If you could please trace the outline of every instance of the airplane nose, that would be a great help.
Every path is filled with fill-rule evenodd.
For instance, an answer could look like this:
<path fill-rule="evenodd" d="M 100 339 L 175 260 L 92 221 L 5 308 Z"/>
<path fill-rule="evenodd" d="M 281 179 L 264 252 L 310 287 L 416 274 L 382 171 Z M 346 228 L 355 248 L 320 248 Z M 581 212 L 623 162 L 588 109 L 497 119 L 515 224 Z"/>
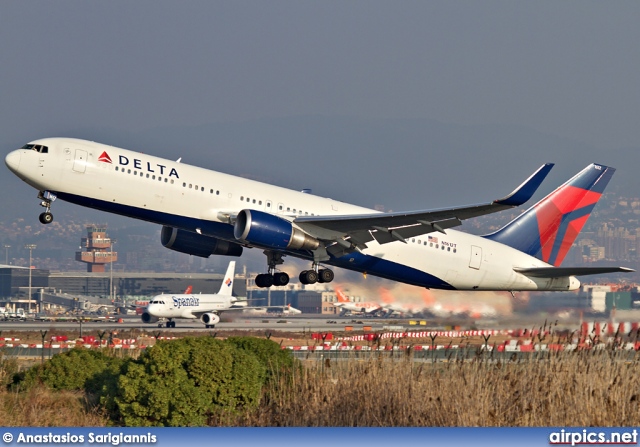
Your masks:
<path fill-rule="evenodd" d="M 19 168 L 20 163 L 21 153 L 20 151 L 12 151 L 7 155 L 5 159 L 5 163 L 10 170 L 15 173 Z"/>

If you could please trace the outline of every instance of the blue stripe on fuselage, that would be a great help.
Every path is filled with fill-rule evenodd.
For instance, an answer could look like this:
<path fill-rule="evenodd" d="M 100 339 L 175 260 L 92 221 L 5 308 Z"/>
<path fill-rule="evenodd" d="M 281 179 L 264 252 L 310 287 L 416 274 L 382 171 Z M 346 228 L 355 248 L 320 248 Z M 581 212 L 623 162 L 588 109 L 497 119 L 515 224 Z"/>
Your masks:
<path fill-rule="evenodd" d="M 238 243 L 233 234 L 233 226 L 228 224 L 183 216 L 152 210 L 139 208 L 112 202 L 99 200 L 72 194 L 56 192 L 58 198 L 65 201 L 82 206 L 112 213 L 161 225 L 165 225 L 183 229 L 194 232 L 198 229 L 205 235 Z M 326 264 L 383 278 L 423 287 L 450 290 L 456 290 L 453 286 L 438 278 L 420 270 L 405 265 L 356 252 L 337 258 L 332 257 Z M 305 251 L 286 251 L 285 253 L 298 258 L 313 260 L 312 252 Z"/>

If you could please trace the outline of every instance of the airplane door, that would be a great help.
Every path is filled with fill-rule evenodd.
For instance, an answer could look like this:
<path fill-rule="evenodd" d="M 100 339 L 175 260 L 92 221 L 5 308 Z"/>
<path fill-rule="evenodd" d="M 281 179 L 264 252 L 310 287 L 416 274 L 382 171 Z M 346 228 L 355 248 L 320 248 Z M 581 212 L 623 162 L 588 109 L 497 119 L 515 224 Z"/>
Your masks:
<path fill-rule="evenodd" d="M 86 169 L 87 155 L 87 151 L 79 149 L 75 149 L 75 157 L 73 166 L 73 170 L 80 173 L 84 173 Z"/>
<path fill-rule="evenodd" d="M 482 257 L 482 251 L 481 247 L 471 245 L 471 256 L 470 260 L 469 267 L 474 269 L 479 270 L 481 265 Z"/>

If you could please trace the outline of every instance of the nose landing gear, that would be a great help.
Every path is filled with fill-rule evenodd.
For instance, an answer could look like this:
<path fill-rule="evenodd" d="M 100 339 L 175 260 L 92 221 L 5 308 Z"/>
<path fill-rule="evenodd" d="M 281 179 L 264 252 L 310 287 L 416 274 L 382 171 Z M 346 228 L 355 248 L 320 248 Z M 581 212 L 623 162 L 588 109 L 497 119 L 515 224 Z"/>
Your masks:
<path fill-rule="evenodd" d="M 57 196 L 49 191 L 40 191 L 37 197 L 41 200 L 40 206 L 44 207 L 46 211 L 39 215 L 39 221 L 43 224 L 50 224 L 53 220 L 53 215 L 50 210 L 52 202 L 55 201 Z"/>

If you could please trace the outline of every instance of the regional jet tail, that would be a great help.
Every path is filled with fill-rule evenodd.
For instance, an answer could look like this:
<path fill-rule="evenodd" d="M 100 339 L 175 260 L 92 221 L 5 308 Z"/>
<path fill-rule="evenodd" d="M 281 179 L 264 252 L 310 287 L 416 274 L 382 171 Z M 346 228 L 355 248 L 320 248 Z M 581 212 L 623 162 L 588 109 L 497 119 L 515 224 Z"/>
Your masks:
<path fill-rule="evenodd" d="M 266 255 L 266 272 L 256 276 L 255 282 L 258 287 L 284 286 L 290 281 L 288 274 L 277 269 L 288 255 L 310 262 L 310 268 L 301 272 L 298 278 L 303 285 L 334 280 L 334 266 L 426 288 L 452 290 L 559 291 L 576 290 L 580 284 L 576 276 L 594 274 L 633 271 L 622 267 L 577 268 L 560 266 L 614 172 L 613 168 L 593 163 L 498 232 L 483 237 L 453 230 L 464 220 L 520 206 L 531 198 L 553 165 L 544 164 L 511 193 L 502 198 L 479 204 L 440 209 L 385 213 L 309 194 L 90 141 L 66 138 L 46 138 L 31 142 L 7 154 L 5 163 L 18 177 L 39 191 L 40 205 L 45 209 L 39 219 L 44 225 L 53 221 L 51 207 L 57 199 L 162 225 L 161 243 L 169 249 L 205 258 L 214 255 L 240 256 L 245 248 L 257 248 Z M 487 172 L 486 176 L 497 176 L 501 169 L 496 165 L 496 172 Z"/>
<path fill-rule="evenodd" d="M 153 297 L 140 317 L 144 323 L 155 323 L 162 319 L 166 319 L 166 328 L 176 327 L 174 319 L 198 319 L 208 328 L 213 328 L 221 320 L 219 315 L 224 311 L 247 308 L 238 306 L 238 300 L 232 296 L 232 290 L 236 261 L 230 261 L 218 294 L 199 294 L 195 295 L 190 293 L 175 295 L 164 294 Z"/>

